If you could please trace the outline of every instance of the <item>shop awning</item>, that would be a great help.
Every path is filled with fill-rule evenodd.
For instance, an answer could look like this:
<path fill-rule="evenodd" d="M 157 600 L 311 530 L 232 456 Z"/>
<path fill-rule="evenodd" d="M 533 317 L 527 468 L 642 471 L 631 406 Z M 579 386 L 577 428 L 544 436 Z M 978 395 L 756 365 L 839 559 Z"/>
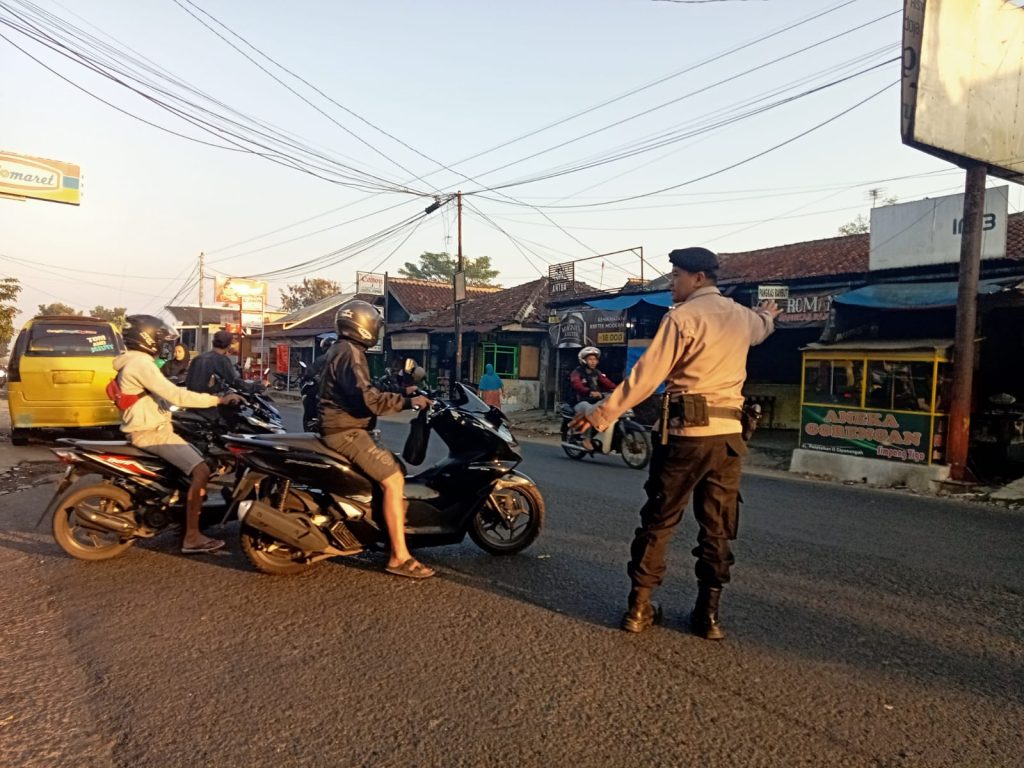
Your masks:
<path fill-rule="evenodd" d="M 902 309 L 913 310 L 955 307 L 957 303 L 958 283 L 954 281 L 947 282 L 874 284 L 866 286 L 835 296 L 834 303 L 876 309 L 895 310 Z M 986 295 L 998 293 L 1018 280 L 1008 281 L 1004 279 L 980 281 L 978 288 L 978 295 Z"/>
<path fill-rule="evenodd" d="M 671 292 L 662 292 L 643 294 L 629 294 L 607 299 L 589 300 L 585 302 L 588 306 L 598 309 L 611 310 L 620 310 L 630 308 L 641 302 L 645 302 L 654 306 L 669 307 L 673 305 Z"/>

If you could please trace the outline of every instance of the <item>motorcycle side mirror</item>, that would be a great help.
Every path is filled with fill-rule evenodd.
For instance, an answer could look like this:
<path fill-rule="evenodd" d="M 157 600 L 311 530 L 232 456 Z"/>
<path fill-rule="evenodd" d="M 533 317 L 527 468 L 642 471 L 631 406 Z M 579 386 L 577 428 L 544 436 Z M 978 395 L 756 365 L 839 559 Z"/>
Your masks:
<path fill-rule="evenodd" d="M 304 371 L 307 367 L 306 363 L 303 361 L 299 361 L 299 364 Z"/>

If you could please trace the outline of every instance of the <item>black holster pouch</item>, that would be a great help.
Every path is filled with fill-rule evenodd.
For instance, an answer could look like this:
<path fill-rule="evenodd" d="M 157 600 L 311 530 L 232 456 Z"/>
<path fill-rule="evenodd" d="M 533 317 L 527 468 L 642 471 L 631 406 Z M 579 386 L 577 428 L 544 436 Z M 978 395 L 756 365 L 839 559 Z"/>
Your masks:
<path fill-rule="evenodd" d="M 763 414 L 762 405 L 755 403 L 744 405 L 741 416 L 742 436 L 744 440 L 749 442 L 753 434 L 759 426 L 759 422 Z"/>
<path fill-rule="evenodd" d="M 710 417 L 708 405 L 706 399 L 703 395 L 691 394 L 665 393 L 662 397 L 661 417 L 659 427 L 662 444 L 666 444 L 670 428 L 681 429 L 685 427 L 701 427 L 710 425 Z"/>

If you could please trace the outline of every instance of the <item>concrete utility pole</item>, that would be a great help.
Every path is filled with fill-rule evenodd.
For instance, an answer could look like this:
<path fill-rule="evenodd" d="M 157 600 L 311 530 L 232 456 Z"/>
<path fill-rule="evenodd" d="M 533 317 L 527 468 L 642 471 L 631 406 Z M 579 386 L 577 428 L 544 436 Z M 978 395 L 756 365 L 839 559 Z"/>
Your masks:
<path fill-rule="evenodd" d="M 462 241 L 462 195 L 460 190 L 457 194 L 457 262 L 456 275 L 453 279 L 453 288 L 455 300 L 454 316 L 456 343 L 456 353 L 455 368 L 450 384 L 453 391 L 455 382 L 461 377 L 463 349 L 461 325 L 461 301 L 458 295 L 457 282 L 459 273 L 463 272 L 464 268 Z"/>
<path fill-rule="evenodd" d="M 947 460 L 950 466 L 951 478 L 957 481 L 967 481 L 970 477 L 967 469 L 975 351 L 976 316 L 982 237 L 986 175 L 986 165 L 972 162 L 967 167 L 959 272 L 958 296 L 954 354 L 953 379 L 951 383 L 951 404 L 949 418 Z"/>
<path fill-rule="evenodd" d="M 202 347 L 203 315 L 204 289 L 205 275 L 204 276 L 205 262 L 205 254 L 201 252 L 199 258 L 199 271 L 198 294 L 199 306 L 198 321 L 198 325 L 196 337 L 196 352 L 201 353 L 204 351 Z"/>

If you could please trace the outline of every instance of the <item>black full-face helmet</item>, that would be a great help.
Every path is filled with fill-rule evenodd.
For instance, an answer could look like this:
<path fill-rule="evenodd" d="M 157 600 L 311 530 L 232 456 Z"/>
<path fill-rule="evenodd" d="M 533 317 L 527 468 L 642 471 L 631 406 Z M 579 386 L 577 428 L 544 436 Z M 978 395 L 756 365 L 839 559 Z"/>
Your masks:
<path fill-rule="evenodd" d="M 384 320 L 376 307 L 369 303 L 361 300 L 350 300 L 341 305 L 337 311 L 335 323 L 339 337 L 345 338 L 355 342 L 365 347 L 373 346 L 378 340 L 379 334 Z"/>
<path fill-rule="evenodd" d="M 320 347 L 321 353 L 326 353 L 330 348 L 337 340 L 335 337 L 330 336 L 323 338 L 320 342 Z"/>
<path fill-rule="evenodd" d="M 131 350 L 140 351 L 155 357 L 160 353 L 161 349 L 177 340 L 179 333 L 161 319 L 151 315 L 130 315 L 125 318 L 125 324 L 122 330 L 122 337 L 127 348 Z"/>

